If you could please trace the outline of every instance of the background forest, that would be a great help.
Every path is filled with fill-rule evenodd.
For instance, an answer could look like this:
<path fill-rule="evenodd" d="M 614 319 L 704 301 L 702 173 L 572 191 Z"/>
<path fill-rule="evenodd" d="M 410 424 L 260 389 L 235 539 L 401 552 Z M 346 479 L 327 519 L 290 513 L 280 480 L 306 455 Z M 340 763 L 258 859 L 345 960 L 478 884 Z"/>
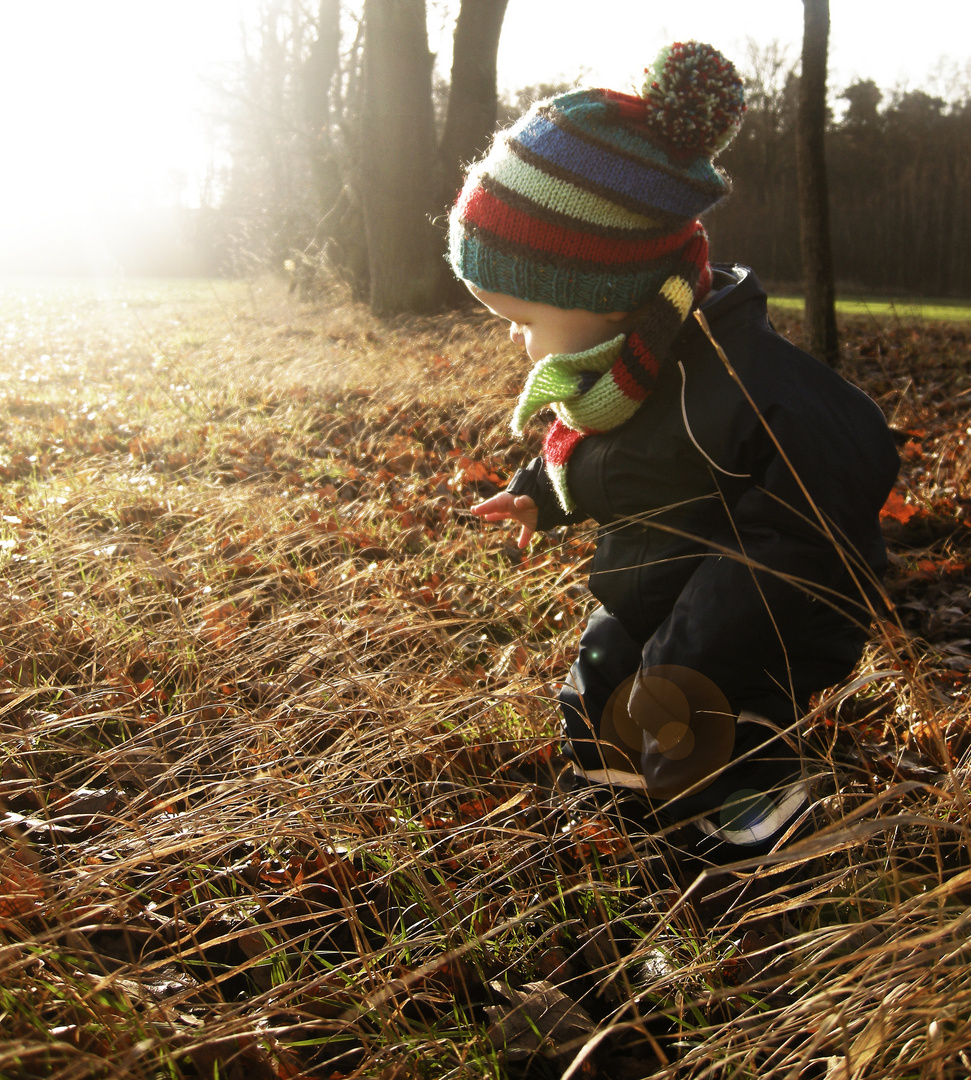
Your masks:
<path fill-rule="evenodd" d="M 358 299 L 370 295 L 367 217 L 368 199 L 401 208 L 400 176 L 374 179 L 375 162 L 369 158 L 377 118 L 368 112 L 368 51 L 360 17 L 335 1 L 266 0 L 234 83 L 216 94 L 226 153 L 211 179 L 209 204 L 199 213 L 195 233 L 213 271 L 246 272 L 322 256 L 350 282 Z M 946 296 L 971 291 L 971 85 L 953 77 L 943 90 L 889 90 L 868 79 L 831 88 L 827 147 L 835 275 L 842 287 Z M 398 130 L 415 148 L 421 166 L 414 180 L 429 223 L 424 236 L 408 241 L 444 250 L 445 212 L 459 183 L 461 163 L 484 150 L 496 121 L 509 124 L 529 103 L 564 86 L 526 86 L 513 98 L 495 98 L 495 55 L 506 0 L 463 5 L 457 24 L 451 84 L 435 74 L 424 31 L 425 4 L 393 5 L 400 16 L 411 8 L 410 38 L 403 23 L 394 27 L 393 54 L 376 65 L 386 73 Z M 735 195 L 708 220 L 715 258 L 753 264 L 764 279 L 780 285 L 800 280 L 796 149 L 798 59 L 779 47 L 751 45 L 747 56 L 736 58 L 747 82 L 748 114 L 740 136 L 720 161 L 734 180 Z M 435 301 L 449 301 L 449 283 L 445 274 L 432 290 Z"/>

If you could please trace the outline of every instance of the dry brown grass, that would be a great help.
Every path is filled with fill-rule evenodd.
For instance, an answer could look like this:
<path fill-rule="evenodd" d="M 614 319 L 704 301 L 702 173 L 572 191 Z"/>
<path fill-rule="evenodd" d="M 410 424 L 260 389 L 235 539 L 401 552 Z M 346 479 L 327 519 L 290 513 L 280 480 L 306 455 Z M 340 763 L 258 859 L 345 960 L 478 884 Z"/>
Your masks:
<path fill-rule="evenodd" d="M 696 899 L 726 882 L 672 875 L 666 854 L 676 838 L 652 838 L 555 787 L 553 683 L 564 675 L 587 603 L 581 565 L 592 547 L 584 529 L 540 539 L 522 561 L 504 531 L 483 528 L 460 509 L 507 478 L 526 452 L 508 436 L 508 411 L 524 369 L 499 327 L 479 316 L 382 324 L 335 296 L 317 309 L 291 307 L 276 285 L 23 285 L 0 292 L 6 335 L 1 346 L 0 711 L 5 838 L 0 856 L 0 1074 L 4 1077 L 507 1077 L 966 1077 L 971 995 L 968 957 L 967 646 L 968 366 L 966 342 L 935 328 L 849 326 L 849 373 L 876 395 L 907 443 L 890 587 L 901 613 L 878 629 L 854 694 L 838 688 L 808 723 L 826 829 L 798 854 L 810 871 L 795 893 Z M 586 1014 L 551 1033 L 552 1019 L 522 987 L 545 980 Z M 503 984 L 527 996 L 527 1022 L 515 1030 Z"/>

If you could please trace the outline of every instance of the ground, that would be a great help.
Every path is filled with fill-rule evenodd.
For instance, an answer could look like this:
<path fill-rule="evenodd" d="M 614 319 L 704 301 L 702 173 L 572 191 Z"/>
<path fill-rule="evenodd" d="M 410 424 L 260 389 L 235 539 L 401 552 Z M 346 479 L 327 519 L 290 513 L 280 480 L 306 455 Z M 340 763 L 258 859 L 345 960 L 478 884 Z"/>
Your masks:
<path fill-rule="evenodd" d="M 540 539 L 521 557 L 508 530 L 481 526 L 464 508 L 502 485 L 529 452 L 508 434 L 509 408 L 526 369 L 500 327 L 485 314 L 383 324 L 336 293 L 311 306 L 294 304 L 275 283 L 20 283 L 0 288 L 0 500 L 0 725 L 5 840 L 0 855 L 0 1077 L 549 1077 L 967 1077 L 971 973 L 966 947 L 971 871 L 967 851 L 971 366 L 966 325 L 855 317 L 841 326 L 846 374 L 881 403 L 898 437 L 905 470 L 883 514 L 891 555 L 887 608 L 858 674 L 819 703 L 806 725 L 825 831 L 796 851 L 804 873 L 785 893 L 786 868 L 762 868 L 758 892 L 693 868 L 674 875 L 665 856 L 677 837 L 650 838 L 635 821 L 559 785 L 553 699 L 589 603 L 582 574 L 592 535 L 582 527 Z M 799 339 L 796 316 L 778 308 L 780 328 Z"/>

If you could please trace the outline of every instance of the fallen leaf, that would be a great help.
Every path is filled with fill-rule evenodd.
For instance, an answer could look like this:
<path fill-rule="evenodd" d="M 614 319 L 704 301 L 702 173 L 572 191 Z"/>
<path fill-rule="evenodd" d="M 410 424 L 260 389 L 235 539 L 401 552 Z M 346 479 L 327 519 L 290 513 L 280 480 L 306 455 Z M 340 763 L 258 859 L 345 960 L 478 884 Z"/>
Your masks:
<path fill-rule="evenodd" d="M 879 1016 L 875 1016 L 852 1044 L 846 1056 L 834 1056 L 827 1059 L 826 1080 L 859 1080 L 863 1075 L 872 1061 L 883 1048 L 887 1037 L 887 1030 L 884 1020 Z"/>
<path fill-rule="evenodd" d="M 485 1010 L 491 1022 L 487 1036 L 495 1047 L 504 1051 L 508 1061 L 522 1060 L 538 1053 L 555 1058 L 574 1040 L 585 1038 L 595 1030 L 595 1024 L 587 1012 L 552 982 L 543 980 L 527 983 L 521 988 L 514 988 L 499 980 L 493 980 L 487 985 L 508 1003 L 509 1007 L 487 1006 Z"/>
<path fill-rule="evenodd" d="M 894 489 L 890 494 L 879 515 L 881 520 L 891 519 L 905 525 L 917 512 L 917 507 L 906 503 L 904 493 Z"/>
<path fill-rule="evenodd" d="M 31 914 L 47 895 L 46 879 L 39 871 L 40 857 L 26 842 L 16 835 L 12 827 L 6 827 L 0 845 L 0 918 L 14 918 Z"/>

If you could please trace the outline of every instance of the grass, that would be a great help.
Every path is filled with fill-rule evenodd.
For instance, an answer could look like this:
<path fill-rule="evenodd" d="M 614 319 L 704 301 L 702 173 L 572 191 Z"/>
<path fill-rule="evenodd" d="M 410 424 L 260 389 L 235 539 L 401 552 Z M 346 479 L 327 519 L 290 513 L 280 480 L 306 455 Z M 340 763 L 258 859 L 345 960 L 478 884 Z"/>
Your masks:
<path fill-rule="evenodd" d="M 906 299 L 888 299 L 884 297 L 837 298 L 836 307 L 840 316 L 863 316 L 875 320 L 900 322 L 905 324 L 940 323 L 963 323 L 971 320 L 971 304 L 966 301 L 941 299 L 929 300 L 912 298 Z M 774 297 L 770 299 L 770 309 L 801 313 L 805 304 L 801 297 Z"/>
<path fill-rule="evenodd" d="M 528 452 L 508 435 L 508 412 L 525 370 L 501 328 L 480 315 L 382 324 L 335 293 L 313 308 L 293 306 L 275 283 L 6 283 L 0 293 L 0 562 L 0 810 L 0 1077 L 379 1077 L 385 1080 L 503 1077 L 967 1077 L 971 1008 L 967 786 L 968 628 L 968 357 L 952 328 L 844 325 L 847 373 L 877 398 L 899 432 L 907 470 L 887 525 L 896 615 L 875 629 L 856 694 L 837 687 L 806 724 L 826 831 L 796 854 L 808 871 L 795 893 L 711 896 L 726 880 L 673 874 L 664 857 L 677 837 L 650 838 L 556 787 L 555 698 L 588 605 L 582 574 L 593 540 L 584 528 L 541 538 L 522 559 L 505 530 L 482 527 L 461 509 L 505 480 Z M 798 338 L 796 317 L 781 313 L 782 329 Z"/>

